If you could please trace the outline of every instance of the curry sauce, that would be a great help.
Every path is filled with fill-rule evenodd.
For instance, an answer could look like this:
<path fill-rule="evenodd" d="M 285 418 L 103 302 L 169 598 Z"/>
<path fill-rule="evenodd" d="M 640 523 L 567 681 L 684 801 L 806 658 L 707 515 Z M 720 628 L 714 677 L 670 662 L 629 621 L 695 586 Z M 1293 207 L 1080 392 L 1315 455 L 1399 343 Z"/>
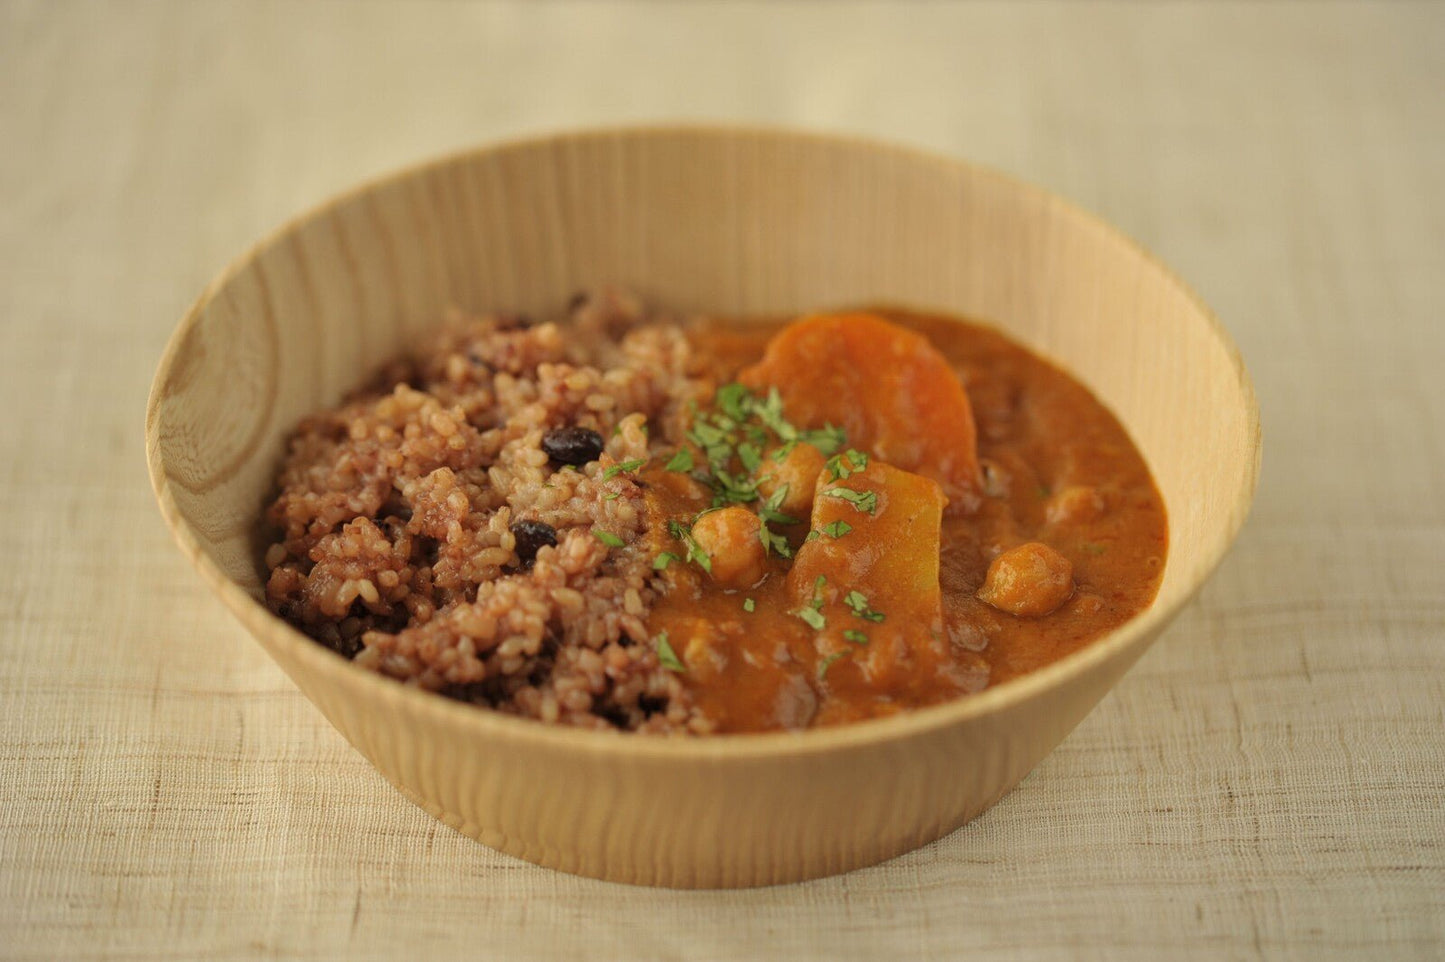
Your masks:
<path fill-rule="evenodd" d="M 877 372 L 883 384 L 838 380 L 839 375 L 771 371 L 789 399 L 786 412 L 799 428 L 820 429 L 816 414 L 855 400 L 863 409 L 840 452 L 859 450 L 855 462 L 829 460 L 834 478 L 820 477 L 810 516 L 760 526 L 766 552 L 748 545 L 754 567 L 736 573 L 708 570 L 677 539 L 717 510 L 716 492 L 678 464 L 652 462 L 637 475 L 646 490 L 647 529 L 667 586 L 646 621 L 701 709 L 724 732 L 794 729 L 878 717 L 959 697 L 1022 675 L 1068 655 L 1147 608 L 1158 589 L 1168 544 L 1164 503 L 1141 456 L 1117 420 L 1081 384 L 990 328 L 943 317 L 877 310 L 890 323 L 928 341 L 967 396 L 954 404 L 936 372 L 916 373 L 909 355 L 845 365 L 849 379 Z M 766 390 L 770 342 L 785 329 L 782 322 L 708 322 L 689 331 L 689 339 L 719 386 L 739 380 Z M 864 423 L 881 404 L 892 428 Z M 912 436 L 895 437 L 906 423 Z"/>

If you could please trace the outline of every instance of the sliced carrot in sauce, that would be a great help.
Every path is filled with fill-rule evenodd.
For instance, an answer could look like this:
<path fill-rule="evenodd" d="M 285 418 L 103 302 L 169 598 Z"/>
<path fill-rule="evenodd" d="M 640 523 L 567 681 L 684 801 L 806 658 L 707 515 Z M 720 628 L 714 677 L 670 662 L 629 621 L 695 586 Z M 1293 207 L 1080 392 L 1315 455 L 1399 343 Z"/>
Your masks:
<path fill-rule="evenodd" d="M 741 372 L 738 380 L 752 388 L 776 387 L 789 420 L 798 426 L 816 428 L 828 423 L 845 428 L 849 444 L 899 468 L 935 479 L 960 510 L 972 511 L 978 503 L 981 487 L 976 448 L 976 429 L 971 406 L 961 383 L 945 358 L 921 335 L 866 312 L 812 316 L 793 323 L 772 338 L 761 361 Z"/>

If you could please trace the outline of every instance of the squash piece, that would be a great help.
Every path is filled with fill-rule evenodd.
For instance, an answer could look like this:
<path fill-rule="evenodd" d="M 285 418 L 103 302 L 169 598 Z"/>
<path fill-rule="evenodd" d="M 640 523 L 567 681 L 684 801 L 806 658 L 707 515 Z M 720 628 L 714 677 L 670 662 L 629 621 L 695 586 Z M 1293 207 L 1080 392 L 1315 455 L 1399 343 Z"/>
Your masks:
<path fill-rule="evenodd" d="M 821 428 L 826 422 L 846 429 L 849 444 L 897 467 L 935 479 L 961 510 L 974 510 L 982 490 L 976 447 L 976 428 L 969 400 L 957 376 L 942 355 L 921 335 L 868 313 L 811 316 L 793 323 L 772 338 L 761 361 L 740 373 L 739 381 L 752 388 L 777 388 L 788 419 L 800 428 Z"/>
<path fill-rule="evenodd" d="M 820 535 L 799 547 L 787 581 L 794 610 L 817 629 L 815 647 L 830 687 L 846 682 L 875 693 L 902 692 L 929 674 L 928 669 L 942 657 L 942 602 L 939 575 L 941 521 L 945 500 L 937 481 L 875 461 L 842 481 L 819 476 L 810 524 Z"/>

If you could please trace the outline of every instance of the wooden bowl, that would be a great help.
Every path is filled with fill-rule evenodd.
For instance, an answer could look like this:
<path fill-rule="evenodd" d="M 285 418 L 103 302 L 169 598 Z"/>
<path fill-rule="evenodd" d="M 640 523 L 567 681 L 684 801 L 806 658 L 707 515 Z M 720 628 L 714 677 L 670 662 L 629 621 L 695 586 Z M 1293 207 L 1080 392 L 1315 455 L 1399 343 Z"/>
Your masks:
<path fill-rule="evenodd" d="M 348 193 L 287 224 L 225 270 L 180 323 L 157 371 L 147 414 L 148 463 L 159 504 L 180 546 L 227 605 L 321 711 L 403 794 L 452 827 L 501 851 L 568 872 L 626 882 L 682 887 L 752 886 L 811 878 L 875 863 L 945 835 L 997 802 L 1084 717 L 1186 603 L 1220 560 L 1246 516 L 1257 477 L 1260 442 L 1255 399 L 1237 350 L 1201 301 L 1156 260 L 1108 225 L 1042 190 L 966 163 L 852 139 L 771 130 L 674 128 L 582 132 L 484 148 L 415 167 Z M 987 320 L 1065 366 L 1118 414 L 1149 462 L 1168 506 L 1172 547 L 1156 603 L 1128 625 L 1053 666 L 963 700 L 886 719 L 805 733 L 674 739 L 577 731 L 504 716 L 406 687 L 355 666 L 304 637 L 263 607 L 255 526 L 289 433 L 304 414 L 333 403 L 452 306 L 557 312 L 576 289 L 605 282 L 631 286 L 661 306 L 734 315 L 774 314 L 869 302 L 899 303 Z"/>

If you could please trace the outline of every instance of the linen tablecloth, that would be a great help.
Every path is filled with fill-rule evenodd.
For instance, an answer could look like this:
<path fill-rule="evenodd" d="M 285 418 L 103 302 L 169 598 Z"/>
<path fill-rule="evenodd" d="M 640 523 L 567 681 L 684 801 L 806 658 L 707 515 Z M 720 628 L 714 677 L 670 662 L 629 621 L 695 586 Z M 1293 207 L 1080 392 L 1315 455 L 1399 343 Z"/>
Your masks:
<path fill-rule="evenodd" d="M 0 475 L 8 536 L 0 588 L 0 958 L 554 958 L 1441 959 L 1445 945 L 1445 167 L 1445 4 L 885 4 L 4 2 L 0 7 Z M 262 233 L 336 190 L 434 153 L 535 130 L 670 119 L 780 123 L 876 135 L 980 160 L 1052 188 L 1109 218 L 1161 255 L 1207 299 L 1238 340 L 1258 386 L 1265 434 L 1264 472 L 1254 515 L 1218 575 L 1127 678 L 1017 790 L 983 817 L 939 842 L 877 867 L 812 883 L 752 891 L 676 893 L 604 884 L 539 869 L 474 844 L 411 806 L 338 736 L 201 585 L 164 530 L 145 478 L 141 425 L 148 383 L 169 332 L 212 275 Z"/>

